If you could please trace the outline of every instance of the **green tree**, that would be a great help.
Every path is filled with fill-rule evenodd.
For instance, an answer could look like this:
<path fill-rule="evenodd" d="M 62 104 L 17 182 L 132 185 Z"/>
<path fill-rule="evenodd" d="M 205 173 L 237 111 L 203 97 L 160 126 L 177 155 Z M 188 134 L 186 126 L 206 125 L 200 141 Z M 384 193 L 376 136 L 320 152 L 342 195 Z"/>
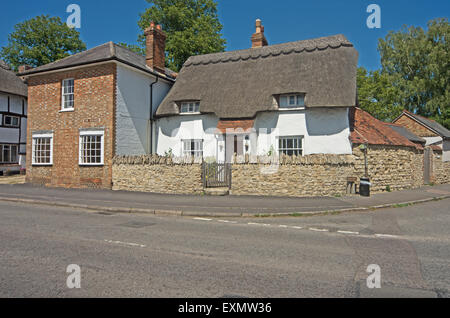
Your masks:
<path fill-rule="evenodd" d="M 357 76 L 358 98 L 360 107 L 368 112 L 380 120 L 388 122 L 393 120 L 398 116 L 399 116 L 404 108 L 396 99 L 397 89 L 391 84 L 389 75 L 381 72 L 378 70 L 369 72 L 363 67 L 359 67 L 357 71 Z"/>
<path fill-rule="evenodd" d="M 434 119 L 450 129 L 450 56 L 449 49 L 450 25 L 447 19 L 440 18 L 429 21 L 427 31 L 419 27 L 404 27 L 398 32 L 391 31 L 384 39 L 380 39 L 378 47 L 381 57 L 382 70 L 381 75 L 386 77 L 389 85 L 385 88 L 395 91 L 393 103 L 418 114 Z"/>
<path fill-rule="evenodd" d="M 122 46 L 132 51 L 141 55 L 145 55 L 146 54 L 145 50 L 142 46 L 134 44 L 129 44 L 122 42 L 121 42 L 117 44 L 121 46 Z"/>
<path fill-rule="evenodd" d="M 0 56 L 11 65 L 14 70 L 17 70 L 20 65 L 28 65 L 35 67 L 50 63 L 68 56 L 82 51 L 86 49 L 86 45 L 81 41 L 79 32 L 74 29 L 69 28 L 59 17 L 51 17 L 47 15 L 42 15 L 18 24 L 15 27 L 14 32 L 9 35 L 8 44 L 0 50 Z"/>
<path fill-rule="evenodd" d="M 179 71 L 185 62 L 190 56 L 224 51 L 226 42 L 222 37 L 221 31 L 223 27 L 219 20 L 217 10 L 217 3 L 213 0 L 146 0 L 151 6 L 141 15 L 138 24 L 142 31 L 138 40 L 142 47 L 145 47 L 145 38 L 142 32 L 150 25 L 151 21 L 161 25 L 167 35 L 166 46 L 166 66 L 175 71 Z"/>

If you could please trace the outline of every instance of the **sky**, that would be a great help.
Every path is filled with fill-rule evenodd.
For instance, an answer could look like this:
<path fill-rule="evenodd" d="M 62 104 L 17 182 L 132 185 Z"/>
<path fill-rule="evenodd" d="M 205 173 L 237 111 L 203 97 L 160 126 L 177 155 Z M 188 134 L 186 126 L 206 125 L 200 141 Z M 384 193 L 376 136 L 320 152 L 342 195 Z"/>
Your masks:
<path fill-rule="evenodd" d="M 250 48 L 251 44 L 250 37 L 255 31 L 255 19 L 262 19 L 269 45 L 343 33 L 355 46 L 359 53 L 359 64 L 372 71 L 380 67 L 380 58 L 377 49 L 378 39 L 386 36 L 390 30 L 399 30 L 404 25 L 426 27 L 428 20 L 439 17 L 449 17 L 450 9 L 450 0 L 442 0 L 307 0 L 218 0 L 219 18 L 224 27 L 223 35 L 227 42 L 227 51 Z M 39 0 L 9 0 L 2 2 L 0 14 L 0 46 L 5 46 L 8 41 L 8 34 L 14 30 L 14 25 L 38 15 L 47 14 L 61 17 L 65 22 L 70 14 L 65 12 L 69 4 L 78 4 L 81 8 L 81 26 L 79 30 L 82 40 L 91 48 L 110 41 L 134 44 L 140 31 L 137 25 L 139 15 L 150 5 L 144 0 Z M 366 21 L 371 13 L 367 13 L 367 7 L 371 4 L 378 4 L 381 10 L 381 29 L 368 29 Z"/>

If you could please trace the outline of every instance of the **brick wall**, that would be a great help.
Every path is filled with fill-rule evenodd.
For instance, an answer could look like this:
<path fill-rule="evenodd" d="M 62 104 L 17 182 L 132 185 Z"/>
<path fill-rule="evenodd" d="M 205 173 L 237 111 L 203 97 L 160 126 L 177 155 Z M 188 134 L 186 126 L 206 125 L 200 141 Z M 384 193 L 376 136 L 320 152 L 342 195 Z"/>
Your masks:
<path fill-rule="evenodd" d="M 401 125 L 405 127 L 410 131 L 419 136 L 424 137 L 434 137 L 438 136 L 438 135 L 428 129 L 424 126 L 420 124 L 416 121 L 407 116 L 407 115 L 403 114 L 396 122 L 395 120 L 395 124 Z"/>
<path fill-rule="evenodd" d="M 27 182 L 43 184 L 49 186 L 74 187 L 90 187 L 111 188 L 112 174 L 112 159 L 114 155 L 114 113 L 116 94 L 116 64 L 110 63 L 69 71 L 63 71 L 50 74 L 31 77 L 28 82 L 29 90 L 29 104 L 27 142 L 27 152 L 32 154 L 32 133 L 38 131 L 53 131 L 54 135 L 53 144 L 53 165 L 48 167 L 32 166 L 32 156 L 27 156 Z M 104 166 L 94 167 L 82 167 L 78 165 L 79 137 L 79 129 L 100 128 L 105 129 L 104 142 Z M 61 87 L 62 79 L 74 78 L 74 88 L 75 112 L 61 112 Z"/>

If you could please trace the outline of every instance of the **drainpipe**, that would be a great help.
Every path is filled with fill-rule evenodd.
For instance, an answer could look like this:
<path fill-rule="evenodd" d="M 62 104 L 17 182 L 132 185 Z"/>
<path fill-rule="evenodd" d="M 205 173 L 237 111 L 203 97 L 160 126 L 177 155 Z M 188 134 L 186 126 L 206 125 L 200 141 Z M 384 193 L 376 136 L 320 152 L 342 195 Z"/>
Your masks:
<path fill-rule="evenodd" d="M 152 82 L 150 86 L 150 116 L 149 120 L 150 126 L 150 132 L 149 149 L 149 153 L 152 154 L 153 154 L 153 111 L 153 86 L 158 83 L 159 79 L 159 76 L 156 76 L 156 81 Z"/>

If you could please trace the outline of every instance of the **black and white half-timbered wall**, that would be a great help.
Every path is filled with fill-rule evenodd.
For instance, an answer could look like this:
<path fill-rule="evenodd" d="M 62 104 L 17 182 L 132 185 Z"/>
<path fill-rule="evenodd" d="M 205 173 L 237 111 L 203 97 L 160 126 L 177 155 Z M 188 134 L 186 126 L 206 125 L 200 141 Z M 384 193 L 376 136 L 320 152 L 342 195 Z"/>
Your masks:
<path fill-rule="evenodd" d="M 9 173 L 19 172 L 25 168 L 27 131 L 27 87 L 21 79 L 2 61 L 0 61 L 0 176 Z"/>

